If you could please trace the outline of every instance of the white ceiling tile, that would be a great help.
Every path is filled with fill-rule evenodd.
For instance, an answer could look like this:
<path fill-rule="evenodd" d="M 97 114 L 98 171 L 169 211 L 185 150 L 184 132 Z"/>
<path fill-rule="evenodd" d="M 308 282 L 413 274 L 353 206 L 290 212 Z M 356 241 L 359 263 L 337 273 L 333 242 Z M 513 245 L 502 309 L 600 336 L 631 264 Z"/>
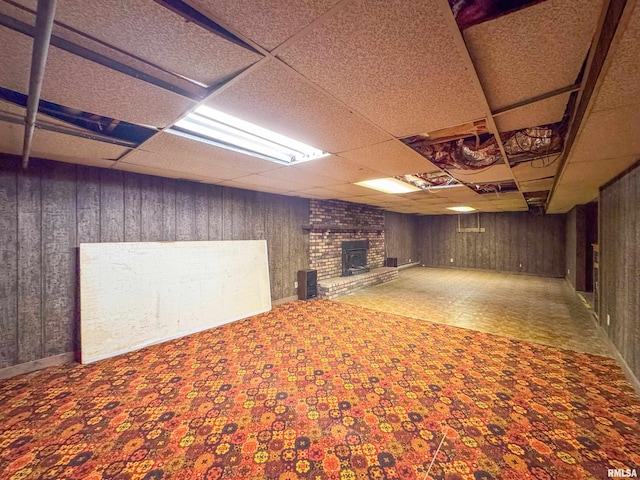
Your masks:
<path fill-rule="evenodd" d="M 267 1 L 239 0 L 232 1 L 222 0 L 186 0 L 186 2 L 203 13 L 233 28 L 267 50 L 271 50 L 289 38 L 316 19 L 332 7 L 339 0 L 271 0 Z"/>
<path fill-rule="evenodd" d="M 168 157 L 174 157 L 176 161 L 195 162 L 206 164 L 212 167 L 229 168 L 249 173 L 259 173 L 270 170 L 274 170 L 282 168 L 281 164 L 222 148 L 166 132 L 159 132 L 139 147 L 139 150 L 156 153 Z"/>
<path fill-rule="evenodd" d="M 33 41 L 32 38 L 4 27 L 0 25 L 0 87 L 7 88 L 24 94 L 28 93 L 32 45 Z"/>
<path fill-rule="evenodd" d="M 640 6 L 636 4 L 619 44 L 613 47 L 613 57 L 603 82 L 598 91 L 594 111 L 623 107 L 640 103 Z"/>
<path fill-rule="evenodd" d="M 93 37 L 170 71 L 205 84 L 210 85 L 240 71 L 259 59 L 261 56 L 222 38 L 187 20 L 156 2 L 148 0 L 127 0 L 126 5 L 120 0 L 102 0 L 98 2 L 87 2 L 83 0 L 65 0 L 58 2 L 56 9 L 56 21 Z M 34 11 L 37 4 L 35 0 L 19 0 Z"/>
<path fill-rule="evenodd" d="M 333 155 L 327 157 L 297 165 L 296 167 L 308 172 L 321 174 L 338 180 L 342 183 L 347 182 L 353 183 L 365 180 L 383 178 L 387 176 L 381 172 L 373 170 L 354 162 Z"/>
<path fill-rule="evenodd" d="M 390 135 L 370 123 L 330 96 L 320 91 L 278 60 L 271 60 L 254 69 L 241 79 L 208 102 L 209 106 L 329 152 L 334 153 L 356 148 L 390 139 Z"/>
<path fill-rule="evenodd" d="M 144 151 L 138 149 L 125 156 L 118 164 L 125 163 L 130 164 L 173 172 L 184 175 L 192 174 L 199 178 L 205 178 L 219 180 L 227 180 L 234 179 L 246 176 L 248 172 L 243 170 L 220 166 L 211 163 L 204 160 L 194 158 L 187 156 L 180 156 L 166 155 Z"/>
<path fill-rule="evenodd" d="M 336 183 L 336 179 L 299 169 L 294 166 L 281 166 L 283 167 L 267 171 L 261 173 L 263 176 L 280 180 L 288 181 L 310 187 L 327 187 Z"/>
<path fill-rule="evenodd" d="M 343 152 L 340 156 L 357 163 L 381 172 L 389 176 L 394 176 L 417 173 L 429 173 L 441 170 L 428 160 L 400 141 L 395 139 L 386 142 L 354 150 Z"/>
<path fill-rule="evenodd" d="M 577 78 L 591 44 L 602 6 L 602 0 L 549 0 L 471 27 L 464 31 L 465 40 L 491 107 L 497 109 L 573 84 Z"/>
<path fill-rule="evenodd" d="M 512 172 L 519 183 L 532 180 L 554 177 L 559 166 L 559 160 L 555 154 L 550 160 L 545 158 L 539 159 L 529 162 L 524 162 L 517 164 L 512 167 Z"/>
<path fill-rule="evenodd" d="M 297 183 L 295 183 L 290 181 L 267 177 L 260 174 L 253 174 L 241 177 L 234 179 L 239 183 L 243 183 L 249 185 L 263 186 L 266 187 L 276 189 L 282 192 L 286 192 L 304 190 L 307 186 Z"/>
<path fill-rule="evenodd" d="M 42 99 L 72 108 L 129 122 L 158 127 L 164 127 L 176 120 L 181 114 L 194 105 L 194 102 L 171 92 L 134 78 L 54 47 L 50 47 L 42 90 Z"/>
<path fill-rule="evenodd" d="M 495 117 L 496 124 L 500 132 L 506 132 L 560 122 L 563 118 L 570 94 L 559 95 L 510 111 Z"/>
<path fill-rule="evenodd" d="M 314 29 L 279 55 L 290 65 L 323 88 L 395 136 L 399 137 L 432 131 L 478 119 L 486 114 L 484 101 L 475 87 L 472 72 L 467 69 L 464 59 L 445 19 L 452 12 L 440 10 L 441 1 L 425 0 L 418 2 L 407 0 L 359 0 L 349 4 L 319 27 Z"/>

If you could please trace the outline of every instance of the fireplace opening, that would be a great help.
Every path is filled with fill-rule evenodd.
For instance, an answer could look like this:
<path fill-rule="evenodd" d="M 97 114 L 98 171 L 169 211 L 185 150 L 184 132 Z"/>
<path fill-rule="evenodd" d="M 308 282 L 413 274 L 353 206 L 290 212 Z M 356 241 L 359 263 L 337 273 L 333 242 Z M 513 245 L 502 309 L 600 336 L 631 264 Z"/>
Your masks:
<path fill-rule="evenodd" d="M 365 273 L 370 271 L 370 269 L 367 265 L 367 260 L 368 240 L 359 240 L 357 241 L 346 241 L 342 242 L 342 276 L 350 276 Z"/>

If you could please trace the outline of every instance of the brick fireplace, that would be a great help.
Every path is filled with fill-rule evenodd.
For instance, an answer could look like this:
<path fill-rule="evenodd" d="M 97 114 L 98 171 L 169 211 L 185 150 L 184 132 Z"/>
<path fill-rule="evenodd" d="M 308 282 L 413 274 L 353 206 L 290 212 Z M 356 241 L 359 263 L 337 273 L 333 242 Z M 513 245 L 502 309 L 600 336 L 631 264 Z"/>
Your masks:
<path fill-rule="evenodd" d="M 367 245 L 367 266 L 372 269 L 384 266 L 385 249 L 384 212 L 378 208 L 334 200 L 319 200 L 311 199 L 310 204 L 310 223 L 307 227 L 309 231 L 310 268 L 318 271 L 318 280 L 342 276 L 343 248 L 343 242 L 364 241 Z"/>

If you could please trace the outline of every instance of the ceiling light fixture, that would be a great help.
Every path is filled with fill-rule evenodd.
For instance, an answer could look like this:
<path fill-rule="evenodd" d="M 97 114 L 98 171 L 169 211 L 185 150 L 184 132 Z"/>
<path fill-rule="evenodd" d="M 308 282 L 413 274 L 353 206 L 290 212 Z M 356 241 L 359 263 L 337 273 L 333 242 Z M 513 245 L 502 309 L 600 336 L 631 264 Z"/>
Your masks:
<path fill-rule="evenodd" d="M 390 177 L 357 182 L 354 184 L 380 191 L 385 193 L 398 194 L 421 191 L 421 189 L 395 178 Z"/>
<path fill-rule="evenodd" d="M 220 147 L 282 164 L 289 165 L 325 157 L 331 154 L 298 141 L 206 106 L 201 106 L 179 121 L 167 132 Z"/>
<path fill-rule="evenodd" d="M 477 209 L 473 207 L 469 206 L 454 206 L 452 207 L 446 207 L 447 209 L 458 212 L 469 212 L 476 211 Z"/>

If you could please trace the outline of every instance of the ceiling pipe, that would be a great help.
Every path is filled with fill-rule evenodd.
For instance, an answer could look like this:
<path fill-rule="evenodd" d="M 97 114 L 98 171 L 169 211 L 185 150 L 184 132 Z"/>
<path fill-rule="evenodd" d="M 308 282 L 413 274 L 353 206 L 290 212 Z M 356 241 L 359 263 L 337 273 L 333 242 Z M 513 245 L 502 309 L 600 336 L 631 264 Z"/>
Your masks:
<path fill-rule="evenodd" d="M 29 158 L 34 132 L 45 68 L 54 21 L 56 0 L 38 0 L 34 40 L 31 65 L 26 117 L 25 120 L 25 131 L 23 149 L 23 168 L 28 168 Z"/>

